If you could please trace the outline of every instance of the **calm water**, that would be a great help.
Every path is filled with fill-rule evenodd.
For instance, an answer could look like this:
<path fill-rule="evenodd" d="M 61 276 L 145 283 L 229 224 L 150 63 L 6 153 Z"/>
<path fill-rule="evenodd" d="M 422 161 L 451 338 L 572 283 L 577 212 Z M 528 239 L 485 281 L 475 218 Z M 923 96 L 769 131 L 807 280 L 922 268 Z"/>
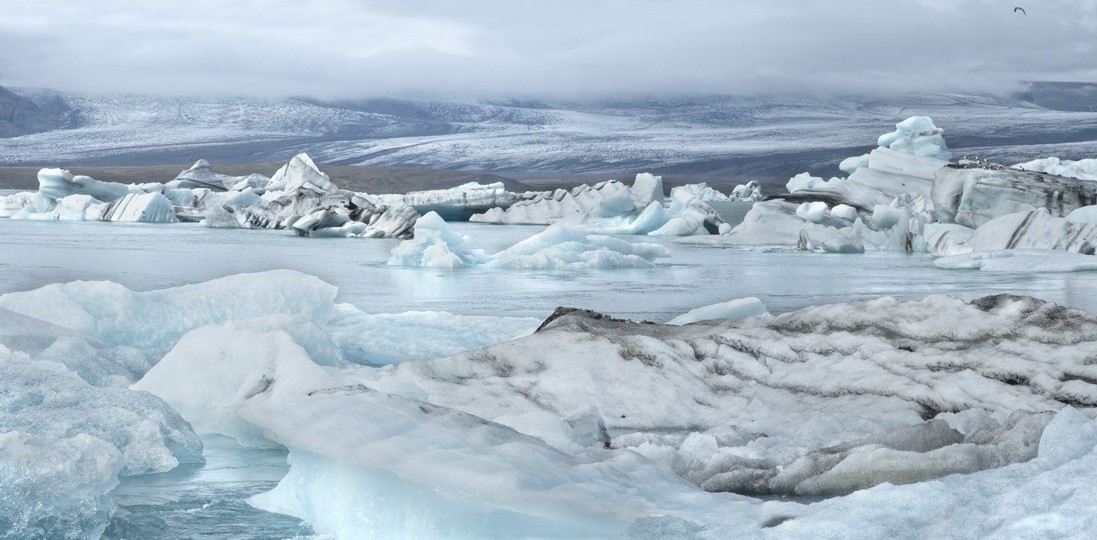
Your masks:
<path fill-rule="evenodd" d="M 211 230 L 192 224 L 178 225 L 30 222 L 0 219 L 0 293 L 35 288 L 49 283 L 76 280 L 113 280 L 140 291 L 198 282 L 236 273 L 288 268 L 316 275 L 339 287 L 339 299 L 371 312 L 401 312 L 411 310 L 442 310 L 462 314 L 545 317 L 558 305 L 585 307 L 628 318 L 661 321 L 700 305 L 747 296 L 759 296 L 774 314 L 808 306 L 878 296 L 921 297 L 931 294 L 949 294 L 967 298 L 1002 292 L 1027 294 L 1097 313 L 1097 273 L 1029 275 L 934 269 L 928 256 L 891 254 L 829 255 L 798 252 L 725 249 L 680 245 L 665 239 L 634 239 L 667 244 L 673 255 L 652 269 L 584 271 L 429 270 L 389 267 L 385 264 L 395 240 L 357 239 L 302 239 L 284 231 Z M 120 508 L 107 531 L 107 538 L 285 538 L 311 534 L 309 528 L 295 519 L 254 510 L 243 499 L 273 487 L 286 471 L 284 452 L 242 449 L 226 438 L 207 439 L 206 466 L 125 480 L 113 494 Z M 536 227 L 496 226 L 464 223 L 453 226 L 487 252 L 498 251 L 540 230 Z"/>
<path fill-rule="evenodd" d="M 769 252 L 679 245 L 665 239 L 638 239 L 667 244 L 673 255 L 652 269 L 529 272 L 481 269 L 431 270 L 385 266 L 395 240 L 363 239 L 305 239 L 283 231 L 252 231 L 209 229 L 196 225 L 147 225 L 10 221 L 0 218 L 0 292 L 31 289 L 48 283 L 76 280 L 113 280 L 140 291 L 198 282 L 235 273 L 287 268 L 316 275 L 340 287 L 339 299 L 371 312 L 401 312 L 411 310 L 440 310 L 463 314 L 544 317 L 560 305 L 593 309 L 624 317 L 660 321 L 697 306 L 747 296 L 759 296 L 774 314 L 808 306 L 877 296 L 920 297 L 931 294 L 949 294 L 967 298 L 1002 292 L 1027 294 L 1097 313 L 1097 272 L 1032 275 L 934 269 L 928 256 L 881 253 L 838 255 L 785 251 Z M 463 223 L 453 227 L 471 237 L 473 245 L 494 253 L 540 230 L 536 227 L 487 225 Z"/>

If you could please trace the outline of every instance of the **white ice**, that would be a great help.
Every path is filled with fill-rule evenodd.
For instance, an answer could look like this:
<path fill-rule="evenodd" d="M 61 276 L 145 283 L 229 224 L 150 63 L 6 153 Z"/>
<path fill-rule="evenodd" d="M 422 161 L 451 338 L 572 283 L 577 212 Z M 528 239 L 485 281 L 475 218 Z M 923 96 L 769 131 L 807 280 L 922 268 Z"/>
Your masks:
<path fill-rule="evenodd" d="M 699 321 L 717 319 L 734 320 L 746 317 L 765 315 L 767 313 L 765 305 L 761 300 L 755 297 L 747 297 L 695 308 L 681 315 L 672 318 L 667 324 L 681 325 Z"/>
<path fill-rule="evenodd" d="M 1061 160 L 1056 157 L 1049 157 L 1016 164 L 1010 168 L 1028 171 L 1045 172 L 1051 174 L 1083 180 L 1097 180 L 1097 159 L 1093 158 L 1074 161 L 1070 160 Z"/>
<path fill-rule="evenodd" d="M 469 246 L 469 239 L 456 234 L 437 214 L 431 212 L 419 219 L 414 239 L 404 241 L 393 249 L 388 265 L 430 268 L 459 268 L 485 266 L 489 268 L 533 270 L 634 268 L 652 266 L 657 258 L 669 256 L 667 249 L 657 244 L 631 242 L 606 236 L 588 234 L 585 227 L 561 223 L 551 225 L 543 231 L 490 256 Z"/>

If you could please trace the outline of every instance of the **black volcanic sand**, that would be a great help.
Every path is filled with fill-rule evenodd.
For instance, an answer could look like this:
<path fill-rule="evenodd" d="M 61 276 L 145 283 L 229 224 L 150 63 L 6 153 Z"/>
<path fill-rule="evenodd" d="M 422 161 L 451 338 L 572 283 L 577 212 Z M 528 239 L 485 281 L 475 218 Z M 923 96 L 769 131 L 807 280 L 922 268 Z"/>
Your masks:
<path fill-rule="evenodd" d="M 369 193 L 395 193 L 448 188 L 470 182 L 486 183 L 503 182 L 508 191 L 517 192 L 570 188 L 585 183 L 594 183 L 610 179 L 619 179 L 629 186 L 638 171 L 614 173 L 579 175 L 561 175 L 557 173 L 494 173 L 441 169 L 336 165 L 318 164 L 319 168 L 330 176 L 338 186 L 354 191 Z M 109 166 L 105 165 L 84 166 L 67 164 L 61 166 L 76 175 L 87 175 L 98 180 L 128 184 L 154 182 L 164 183 L 174 178 L 191 164 Z M 0 166 L 0 189 L 33 190 L 38 189 L 37 172 L 44 167 L 58 167 L 59 165 L 36 166 Z M 706 182 L 711 186 L 726 193 L 747 180 L 741 179 L 675 174 L 663 174 L 665 189 L 689 183 Z M 210 166 L 214 172 L 235 176 L 258 173 L 270 176 L 283 164 L 276 163 L 225 164 L 213 162 Z M 763 183 L 763 192 L 769 194 L 783 191 L 783 181 L 778 183 Z"/>

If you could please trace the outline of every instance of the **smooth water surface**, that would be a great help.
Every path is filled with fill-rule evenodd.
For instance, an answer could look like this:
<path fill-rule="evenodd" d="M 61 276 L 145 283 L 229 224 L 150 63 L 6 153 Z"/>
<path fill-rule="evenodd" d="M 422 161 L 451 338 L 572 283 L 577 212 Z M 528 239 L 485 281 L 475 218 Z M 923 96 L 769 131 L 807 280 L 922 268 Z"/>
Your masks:
<path fill-rule="evenodd" d="M 1097 273 L 1028 274 L 936 269 L 928 255 L 885 253 L 850 255 L 718 248 L 678 244 L 669 239 L 638 237 L 629 240 L 664 243 L 673 255 L 646 269 L 562 271 L 523 271 L 492 269 L 437 270 L 386 266 L 390 251 L 399 241 L 384 239 L 302 239 L 288 232 L 205 228 L 195 224 L 162 225 L 15 221 L 0 219 L 0 293 L 35 288 L 49 283 L 76 280 L 113 280 L 140 291 L 200 282 L 230 274 L 285 268 L 316 275 L 339 287 L 339 300 L 373 313 L 432 310 L 481 315 L 545 317 L 557 306 L 586 307 L 621 317 L 661 321 L 698 306 L 748 296 L 759 296 L 774 314 L 808 306 L 882 296 L 917 298 L 932 294 L 948 294 L 966 298 L 999 293 L 1026 294 L 1097 313 Z M 540 231 L 540 227 L 456 223 L 453 228 L 471 237 L 472 245 L 493 253 Z"/>

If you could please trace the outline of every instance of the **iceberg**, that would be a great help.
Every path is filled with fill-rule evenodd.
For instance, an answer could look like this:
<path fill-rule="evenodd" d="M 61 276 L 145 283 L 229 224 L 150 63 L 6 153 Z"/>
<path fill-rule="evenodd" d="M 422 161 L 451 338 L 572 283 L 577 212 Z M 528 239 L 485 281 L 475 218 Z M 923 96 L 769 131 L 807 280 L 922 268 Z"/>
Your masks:
<path fill-rule="evenodd" d="M 262 187 L 269 183 L 269 179 L 260 175 L 255 174 L 241 177 L 231 176 L 213 172 L 208 161 L 204 159 L 199 159 L 189 168 L 181 172 L 172 180 L 165 184 L 165 189 L 177 189 L 188 190 L 198 188 L 204 188 L 219 192 L 230 190 L 239 191 L 247 187 Z"/>
<path fill-rule="evenodd" d="M 377 388 L 415 387 L 419 398 L 493 420 L 567 450 L 577 444 L 566 421 L 585 410 L 597 410 L 613 448 L 627 448 L 676 464 L 680 473 L 706 489 L 793 495 L 849 493 L 881 482 L 906 483 L 1022 462 L 1035 457 L 1036 444 L 1053 411 L 1097 399 L 1097 388 L 1067 374 L 1084 372 L 1089 333 L 1097 324 L 1089 315 L 1032 299 L 1001 295 L 969 302 L 935 296 L 918 301 L 876 300 L 812 308 L 775 317 L 700 322 L 678 328 L 624 321 L 578 310 L 558 310 L 534 335 L 469 354 L 396 366 L 395 381 L 375 381 Z M 948 424 L 949 414 L 963 411 L 985 428 L 966 431 Z M 1024 341 L 1027 347 L 998 347 L 1001 339 Z M 523 389 L 518 393 L 505 390 L 516 383 Z M 630 381 L 625 385 L 610 385 L 602 381 Z"/>
<path fill-rule="evenodd" d="M 766 307 L 762 301 L 755 297 L 749 297 L 698 307 L 671 319 L 667 324 L 676 325 L 682 325 L 704 320 L 721 319 L 734 320 L 746 317 L 767 315 Z"/>
<path fill-rule="evenodd" d="M 0 196 L 0 218 L 9 218 L 25 208 L 34 204 L 36 194 L 32 192 L 20 192 L 7 195 Z"/>
<path fill-rule="evenodd" d="M 1056 157 L 1049 157 L 1016 164 L 1010 168 L 1024 171 L 1041 172 L 1047 173 L 1057 176 L 1090 181 L 1097 180 L 1097 159 L 1084 159 L 1075 161 L 1069 160 L 1061 160 Z"/>
<path fill-rule="evenodd" d="M 68 170 L 43 168 L 37 174 L 39 185 L 35 205 L 35 212 L 47 212 L 61 199 L 73 194 L 88 195 L 100 201 L 109 202 L 121 198 L 130 192 L 130 188 L 122 184 L 99 181 L 87 176 L 74 176 Z"/>
<path fill-rule="evenodd" d="M 994 272 L 1058 273 L 1069 272 L 1097 271 L 1097 257 L 1053 250 L 1037 249 L 1004 249 L 979 252 L 963 253 L 936 258 L 933 262 L 936 267 L 946 269 L 967 269 Z"/>
<path fill-rule="evenodd" d="M 941 221 L 948 223 L 956 223 L 974 228 L 1003 215 L 1040 208 L 1046 209 L 1055 216 L 1062 217 L 1081 207 L 1097 204 L 1097 183 L 1042 173 L 991 167 L 961 164 L 944 168 L 938 171 L 933 186 L 932 201 Z"/>
<path fill-rule="evenodd" d="M 413 238 L 402 242 L 392 250 L 388 264 L 395 266 L 408 266 L 430 268 L 458 268 L 482 265 L 490 259 L 482 250 L 473 249 L 468 246 L 469 239 L 453 232 L 437 213 L 429 212 L 416 222 Z"/>
<path fill-rule="evenodd" d="M 569 191 L 561 189 L 550 192 L 527 192 L 506 209 L 494 208 L 470 218 L 472 222 L 549 225 L 563 221 L 574 224 L 580 224 L 592 232 L 607 234 L 678 236 L 697 234 L 716 234 L 724 222 L 703 198 L 715 191 L 705 186 L 672 189 L 670 201 L 665 205 L 662 178 L 646 173 L 639 173 L 631 189 L 613 179 L 593 185 L 581 185 Z M 753 191 L 744 194 L 753 197 Z"/>
<path fill-rule="evenodd" d="M 759 201 L 763 199 L 763 195 L 760 184 L 755 181 L 750 181 L 745 184 L 737 185 L 732 191 L 729 198 L 733 201 Z"/>
<path fill-rule="evenodd" d="M 94 436 L 82 434 L 61 438 L 32 435 L 17 431 L 0 432 L 0 538 L 8 539 L 27 538 L 97 538 L 102 534 L 115 507 L 108 493 L 117 483 L 122 461 L 118 450 L 112 445 Z"/>
<path fill-rule="evenodd" d="M 100 210 L 99 219 L 103 221 L 155 223 L 173 223 L 178 221 L 175 215 L 171 201 L 160 193 L 129 193 L 118 199 L 108 203 Z"/>
<path fill-rule="evenodd" d="M 364 196 L 335 186 L 326 175 L 319 170 L 306 153 L 296 156 L 279 170 L 264 188 L 261 196 L 256 188 L 249 184 L 222 194 L 206 194 L 210 197 L 220 197 L 217 202 L 202 202 L 206 209 L 202 221 L 204 226 L 217 228 L 289 229 L 299 236 L 311 237 L 408 238 L 419 215 L 414 208 L 400 201 L 377 205 Z"/>
<path fill-rule="evenodd" d="M 966 252 L 988 252 L 1000 250 L 1025 249 L 1030 250 L 1054 250 L 1092 256 L 1097 248 L 1097 224 L 1076 223 L 1064 218 L 1054 217 L 1044 207 L 1026 212 L 1019 212 L 1005 215 L 986 222 L 974 230 L 966 240 L 951 240 L 950 246 L 934 246 L 933 253 L 940 255 L 954 255 Z"/>
<path fill-rule="evenodd" d="M 877 144 L 881 147 L 917 156 L 924 156 L 950 162 L 952 156 L 942 136 L 943 130 L 936 127 L 931 118 L 924 116 L 914 116 L 896 124 L 896 131 L 879 136 Z"/>
<path fill-rule="evenodd" d="M 292 192 L 302 188 L 323 193 L 337 191 L 338 187 L 333 184 L 327 174 L 320 171 L 307 153 L 300 153 L 291 158 L 289 162 L 276 171 L 266 186 L 267 190 L 275 191 Z"/>
<path fill-rule="evenodd" d="M 590 235 L 584 227 L 562 223 L 558 223 L 489 257 L 481 250 L 469 247 L 469 239 L 454 233 L 436 213 L 431 212 L 421 218 L 416 226 L 414 239 L 404 241 L 392 250 L 388 265 L 433 268 L 455 268 L 478 267 L 531 270 L 639 268 L 652 266 L 657 258 L 669 256 L 669 250 L 657 244 L 635 243 L 600 235 Z"/>
<path fill-rule="evenodd" d="M 471 182 L 447 189 L 408 192 L 404 194 L 383 194 L 370 196 L 380 204 L 407 204 L 421 214 L 433 211 L 448 220 L 467 220 L 473 215 L 490 211 L 494 209 L 501 212 L 511 205 L 518 198 L 517 194 L 507 191 L 503 182 L 484 184 Z"/>

